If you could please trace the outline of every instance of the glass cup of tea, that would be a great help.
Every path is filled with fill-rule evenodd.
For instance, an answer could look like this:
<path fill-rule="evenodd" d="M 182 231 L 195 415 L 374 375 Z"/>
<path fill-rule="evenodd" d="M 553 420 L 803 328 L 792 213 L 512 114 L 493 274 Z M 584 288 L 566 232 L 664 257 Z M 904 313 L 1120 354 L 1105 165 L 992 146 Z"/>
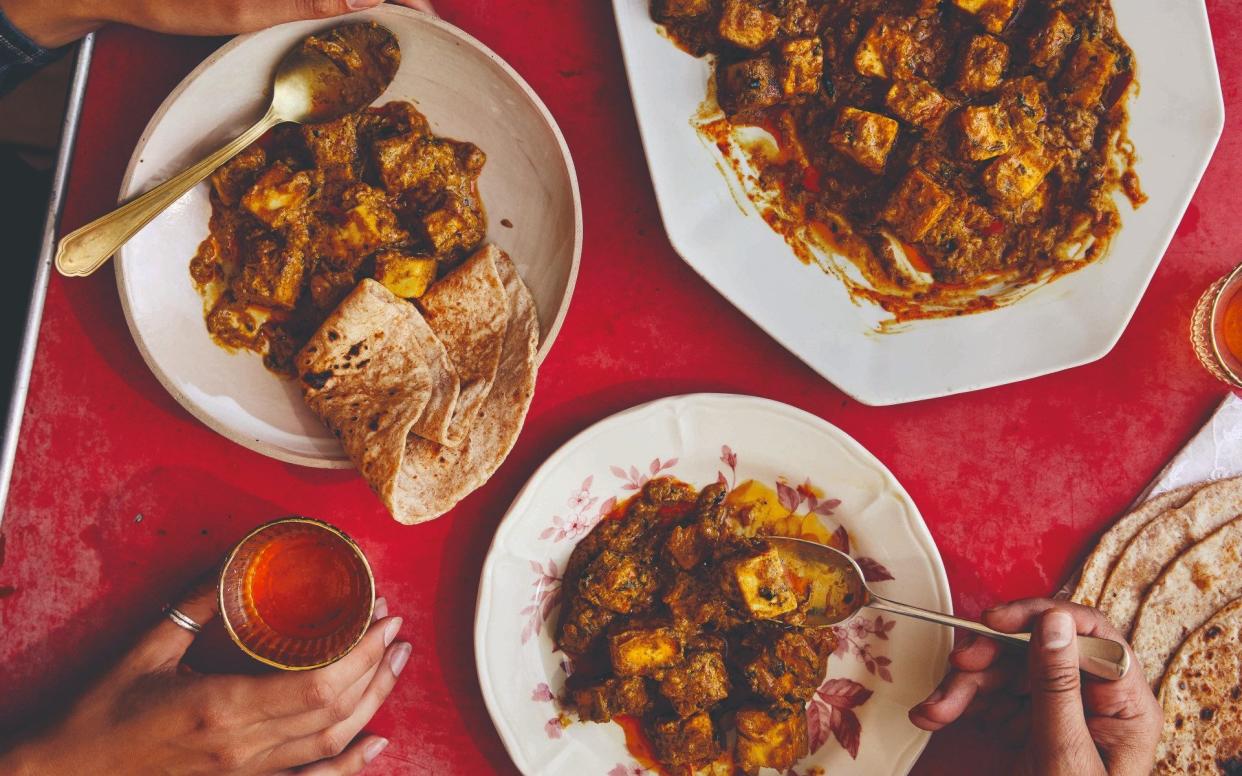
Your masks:
<path fill-rule="evenodd" d="M 358 545 L 341 530 L 325 522 L 303 517 L 290 517 L 263 524 L 241 540 L 227 556 L 220 573 L 218 595 L 223 625 L 236 645 L 255 660 L 283 670 L 305 670 L 325 666 L 343 657 L 361 640 L 371 622 L 375 599 L 375 584 L 370 565 Z"/>
<path fill-rule="evenodd" d="M 1191 322 L 1191 339 L 1196 355 L 1207 370 L 1220 380 L 1234 387 L 1242 387 L 1242 264 L 1211 285 L 1200 298 L 1193 312 Z"/>

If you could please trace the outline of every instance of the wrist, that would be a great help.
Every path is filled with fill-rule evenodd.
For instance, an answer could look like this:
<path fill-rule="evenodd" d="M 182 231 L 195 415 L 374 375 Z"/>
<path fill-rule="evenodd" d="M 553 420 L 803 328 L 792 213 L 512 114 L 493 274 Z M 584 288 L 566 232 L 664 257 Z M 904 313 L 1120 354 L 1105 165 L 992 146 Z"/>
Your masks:
<path fill-rule="evenodd" d="M 89 0 L 59 0 L 53 3 L 42 0 L 0 0 L 0 10 L 19 31 L 36 44 L 47 49 L 59 48 L 81 38 L 101 26 L 104 20 L 93 15 Z"/>

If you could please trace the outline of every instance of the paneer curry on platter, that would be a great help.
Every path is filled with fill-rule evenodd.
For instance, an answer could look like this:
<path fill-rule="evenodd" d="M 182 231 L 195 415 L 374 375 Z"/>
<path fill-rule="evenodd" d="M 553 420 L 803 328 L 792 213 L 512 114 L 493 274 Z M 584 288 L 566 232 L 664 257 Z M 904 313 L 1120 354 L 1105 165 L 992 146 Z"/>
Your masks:
<path fill-rule="evenodd" d="M 1135 58 L 1118 32 L 1109 0 L 651 0 L 651 14 L 669 37 L 688 52 L 715 61 L 707 99 L 693 124 L 729 163 L 753 205 L 804 261 L 816 263 L 844 279 L 854 297 L 873 300 L 900 320 L 954 315 L 994 307 L 1021 289 L 1080 268 L 1102 256 L 1121 224 L 1118 203 L 1125 197 L 1135 208 L 1145 200 L 1134 170 L 1135 152 L 1127 137 L 1127 99 L 1135 82 Z"/>
<path fill-rule="evenodd" d="M 280 127 L 245 150 L 212 176 L 210 233 L 191 262 L 191 274 L 205 297 L 207 326 L 214 339 L 224 346 L 261 352 L 269 370 L 293 376 L 296 354 L 335 307 L 364 278 L 375 278 L 401 299 L 421 298 L 434 280 L 480 245 L 486 234 L 486 218 L 476 185 L 487 157 L 476 145 L 434 136 L 425 117 L 409 102 L 398 101 L 352 113 L 328 124 Z"/>
<path fill-rule="evenodd" d="M 640 492 L 599 524 L 575 546 L 563 575 L 564 596 L 556 640 L 574 663 L 563 701 L 583 721 L 620 723 L 637 729 L 626 738 L 649 753 L 667 773 L 686 774 L 716 765 L 754 775 L 761 768 L 788 769 L 809 752 L 805 706 L 825 678 L 828 659 L 837 645 L 833 630 L 804 628 L 810 587 L 786 569 L 779 555 L 762 537 L 746 537 L 724 483 L 716 482 L 700 490 L 666 476 L 648 481 Z"/>

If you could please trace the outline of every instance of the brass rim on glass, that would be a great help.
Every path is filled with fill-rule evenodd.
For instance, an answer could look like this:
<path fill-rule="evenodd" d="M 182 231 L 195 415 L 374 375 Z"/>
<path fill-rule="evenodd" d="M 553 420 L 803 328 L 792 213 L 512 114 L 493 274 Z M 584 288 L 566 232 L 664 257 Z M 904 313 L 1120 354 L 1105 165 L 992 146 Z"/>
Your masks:
<path fill-rule="evenodd" d="M 285 671 L 301 671 L 317 669 L 332 664 L 349 654 L 364 637 L 374 616 L 375 594 L 375 580 L 369 561 L 356 542 L 340 529 L 324 521 L 300 516 L 293 516 L 270 521 L 255 528 L 235 544 L 226 557 L 221 567 L 217 585 L 217 601 L 222 622 L 232 642 L 247 655 L 263 664 Z M 332 657 L 312 664 L 300 665 L 288 664 L 258 653 L 248 646 L 239 635 L 230 619 L 225 599 L 225 577 L 240 551 L 254 536 L 277 527 L 290 524 L 308 525 L 326 531 L 344 542 L 360 563 L 365 572 L 369 594 L 366 615 L 364 620 L 366 624 L 353 639 Z"/>
<path fill-rule="evenodd" d="M 1217 379 L 1233 387 L 1242 388 L 1242 378 L 1230 365 L 1230 361 L 1222 352 L 1216 334 L 1222 304 L 1227 304 L 1242 283 L 1242 264 L 1217 280 L 1205 290 L 1195 306 L 1191 319 L 1190 332 L 1192 346 L 1201 364 Z"/>

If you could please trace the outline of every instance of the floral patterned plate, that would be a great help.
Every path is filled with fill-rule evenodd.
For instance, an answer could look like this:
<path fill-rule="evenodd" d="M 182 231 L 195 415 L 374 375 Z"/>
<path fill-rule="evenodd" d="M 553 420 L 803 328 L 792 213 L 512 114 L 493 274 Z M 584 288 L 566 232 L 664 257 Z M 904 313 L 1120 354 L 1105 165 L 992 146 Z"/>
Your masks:
<path fill-rule="evenodd" d="M 526 485 L 500 525 L 483 568 L 476 617 L 475 643 L 478 674 L 487 708 L 513 760 L 526 775 L 635 776 L 646 773 L 626 749 L 622 728 L 614 724 L 581 723 L 562 713 L 554 700 L 572 667 L 552 642 L 560 597 L 560 576 L 573 547 L 615 504 L 636 492 L 650 477 L 670 475 L 699 487 L 716 480 L 776 495 L 776 503 L 765 503 L 756 530 L 818 540 L 851 551 L 881 595 L 948 612 L 952 602 L 942 561 L 916 506 L 890 472 L 857 442 L 824 420 L 787 405 L 755 397 L 699 394 L 659 400 L 615 415 L 582 432 L 548 459 Z M 788 774 L 907 774 L 929 738 L 908 721 L 906 710 L 923 699 L 940 679 L 952 641 L 950 630 L 912 620 L 898 620 L 866 610 L 838 630 L 840 647 L 830 659 L 827 676 L 807 709 L 811 753 Z"/>

